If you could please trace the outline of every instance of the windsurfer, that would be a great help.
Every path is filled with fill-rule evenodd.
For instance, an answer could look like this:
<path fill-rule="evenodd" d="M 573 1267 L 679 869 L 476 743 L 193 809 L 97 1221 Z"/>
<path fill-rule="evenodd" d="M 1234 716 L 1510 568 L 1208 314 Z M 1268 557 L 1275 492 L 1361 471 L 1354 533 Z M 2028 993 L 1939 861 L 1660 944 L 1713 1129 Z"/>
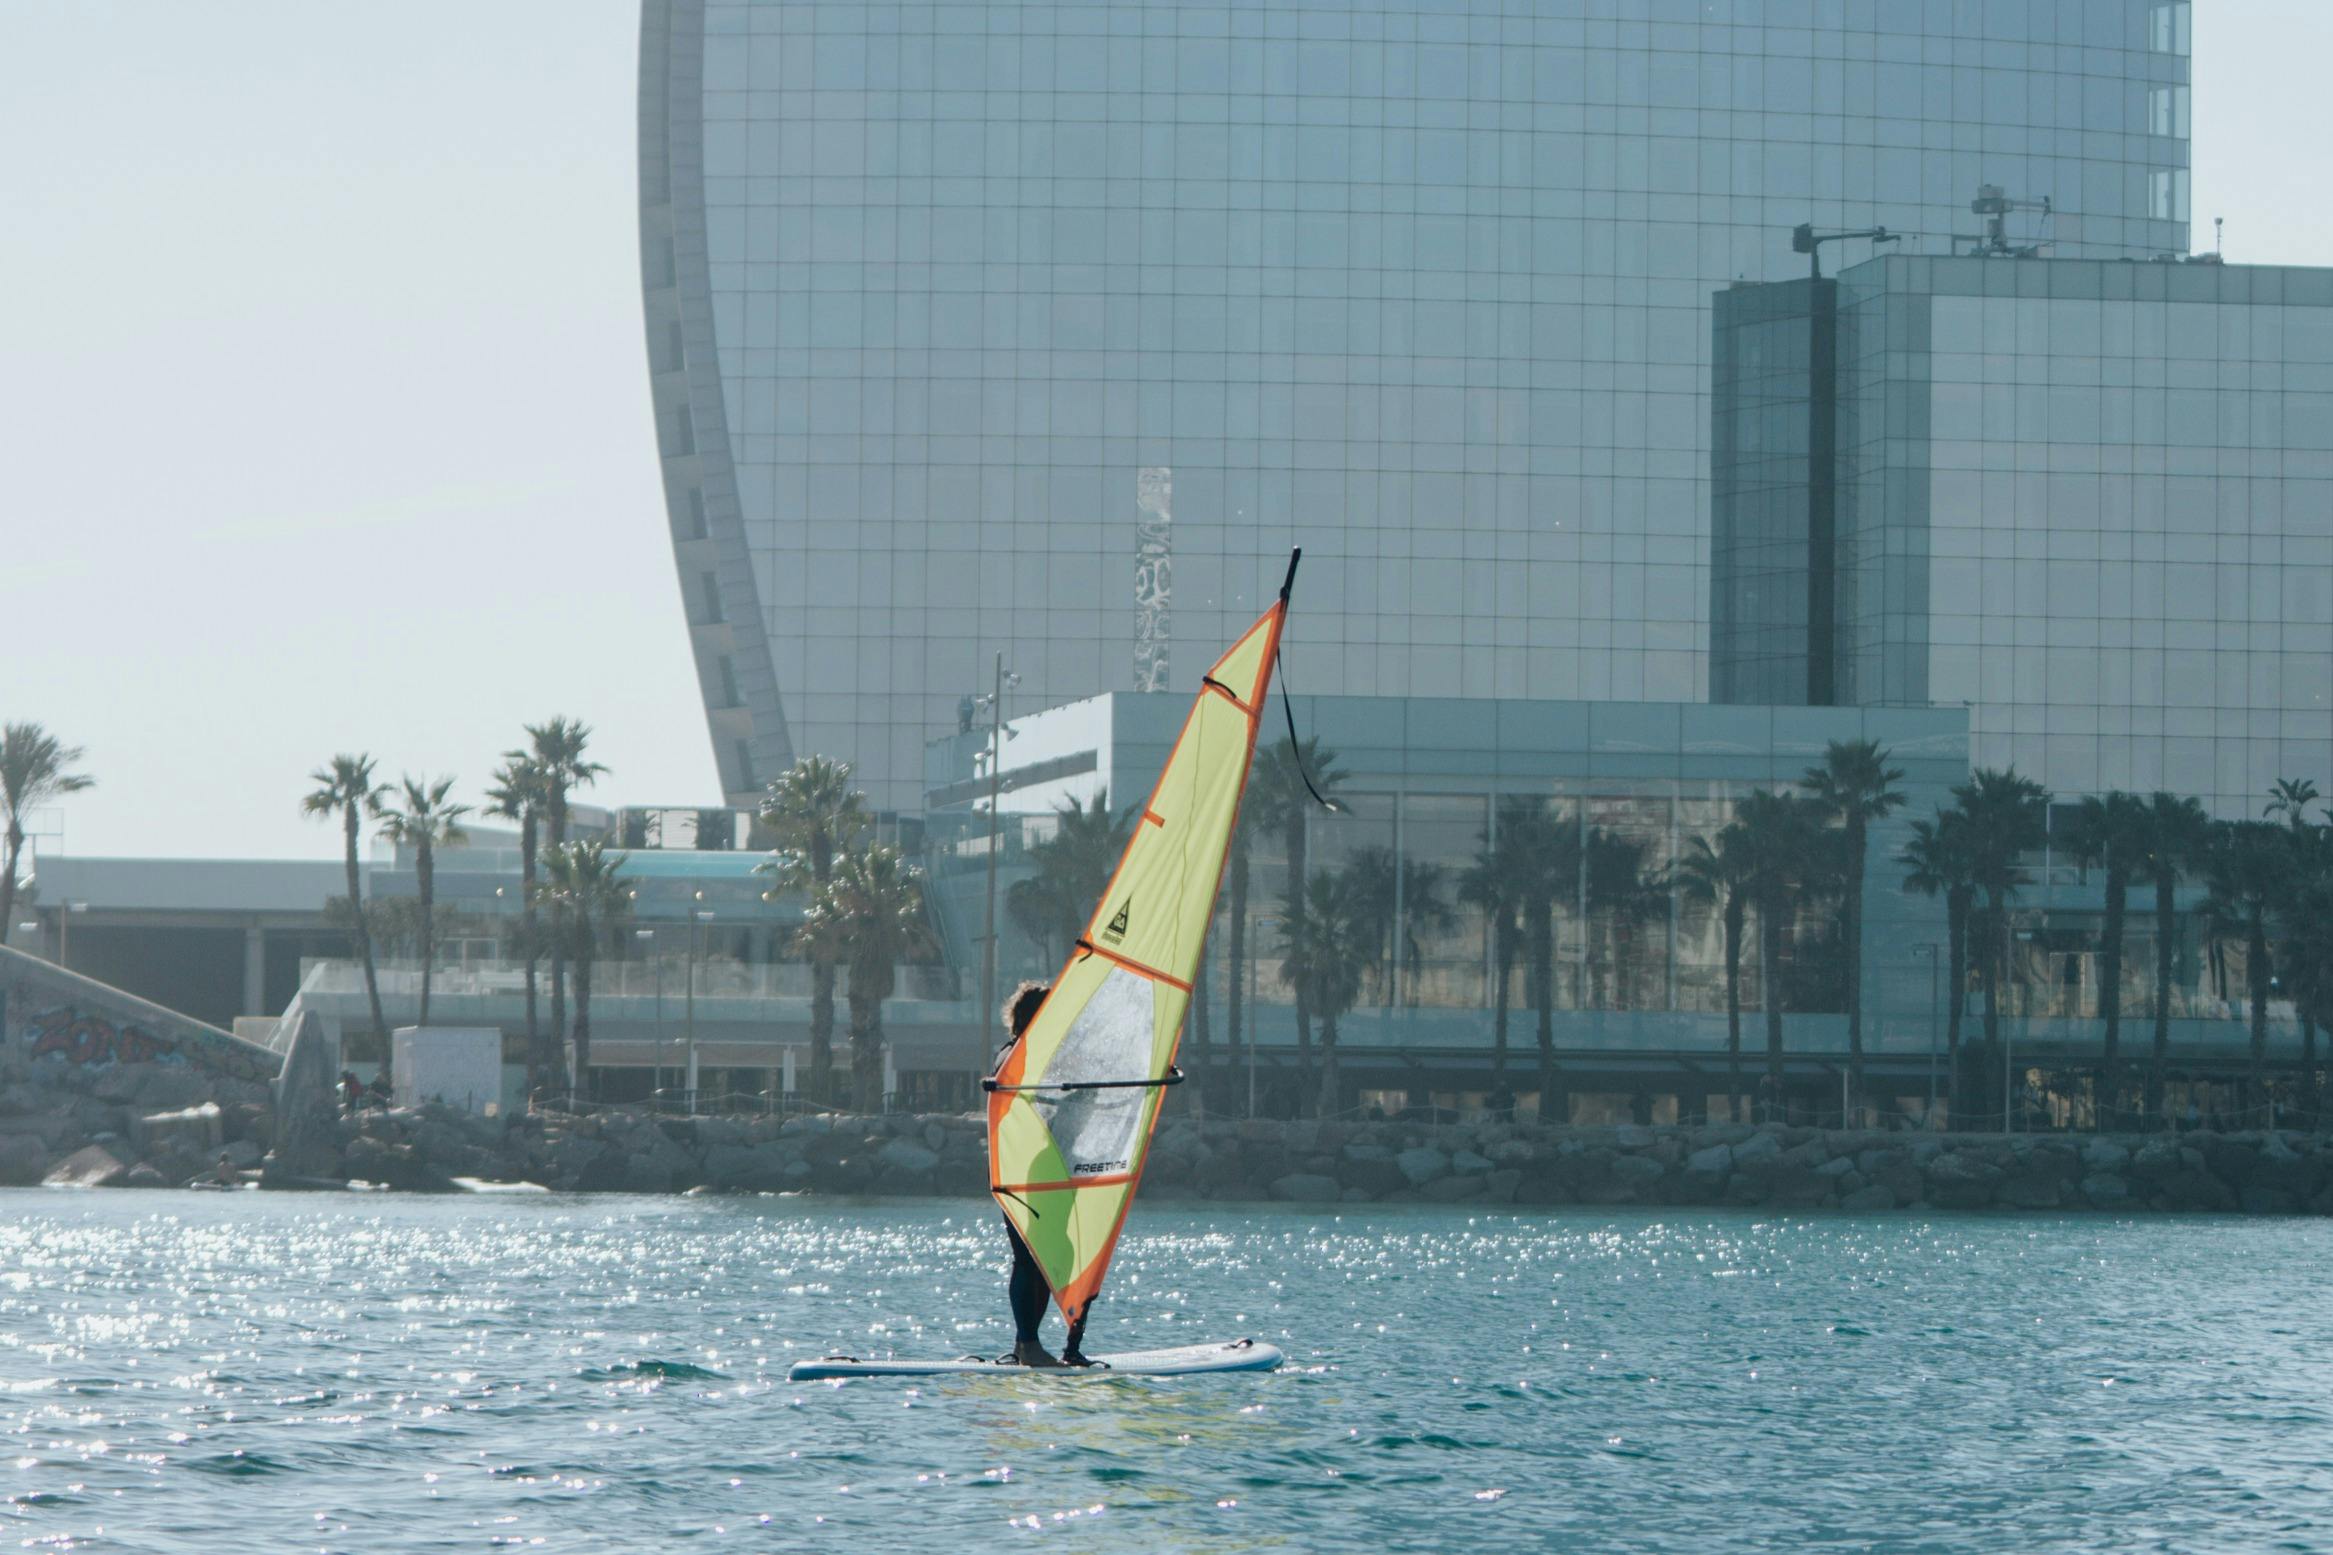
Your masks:
<path fill-rule="evenodd" d="M 1070 1327 L 1063 1357 L 1056 1358 L 1043 1345 L 1039 1336 L 1050 1294 L 1042 1269 L 1008 1216 L 1005 1223 L 1012 1259 L 1007 1291 L 1015 1327 L 1013 1362 L 1022 1366 L 1053 1368 L 1090 1364 L 1081 1352 L 1083 1320 Z M 1014 991 L 1003 1012 L 1009 1036 L 996 1058 L 991 1074 L 1000 1073 L 1044 1002 L 1051 985 L 1034 981 L 1023 983 Z"/>

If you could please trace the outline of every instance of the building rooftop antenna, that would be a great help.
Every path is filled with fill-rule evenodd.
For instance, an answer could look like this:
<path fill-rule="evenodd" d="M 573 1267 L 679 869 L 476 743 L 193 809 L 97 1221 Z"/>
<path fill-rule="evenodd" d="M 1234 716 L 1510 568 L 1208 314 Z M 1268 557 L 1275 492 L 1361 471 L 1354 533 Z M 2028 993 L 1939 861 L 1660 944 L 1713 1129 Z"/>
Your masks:
<path fill-rule="evenodd" d="M 2045 221 L 2054 214 L 2051 197 L 2008 197 L 2001 186 L 1987 184 L 1981 186 L 1970 207 L 1973 213 L 1985 218 L 1985 234 L 1972 240 L 1974 253 L 1990 257 L 2036 257 L 2044 244 L 2038 241 L 2028 245 L 2013 245 L 2006 236 L 2007 216 L 2018 210 L 2037 210 Z"/>

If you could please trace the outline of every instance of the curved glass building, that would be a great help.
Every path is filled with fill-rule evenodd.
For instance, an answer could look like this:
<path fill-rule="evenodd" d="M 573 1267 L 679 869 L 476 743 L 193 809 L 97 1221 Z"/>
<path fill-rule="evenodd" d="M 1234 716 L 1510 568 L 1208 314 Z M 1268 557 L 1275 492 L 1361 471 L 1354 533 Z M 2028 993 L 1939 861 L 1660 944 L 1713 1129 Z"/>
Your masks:
<path fill-rule="evenodd" d="M 740 803 L 782 763 L 812 750 L 853 761 L 879 805 L 920 810 L 923 743 L 950 730 L 1002 651 L 1027 706 L 1186 683 L 1277 583 L 1291 543 L 1308 551 L 1287 663 L 1297 691 L 1386 697 L 1699 700 L 1708 692 L 1710 296 L 1733 282 L 1804 275 L 1791 229 L 1890 227 L 1910 253 L 1945 254 L 1983 228 L 1969 202 L 1987 184 L 2014 201 L 2007 237 L 2061 256 L 2142 257 L 2187 248 L 2189 4 L 2172 0 L 1334 0 L 901 4 L 645 0 L 641 71 L 642 229 L 649 346 L 675 550 L 724 790 Z"/>

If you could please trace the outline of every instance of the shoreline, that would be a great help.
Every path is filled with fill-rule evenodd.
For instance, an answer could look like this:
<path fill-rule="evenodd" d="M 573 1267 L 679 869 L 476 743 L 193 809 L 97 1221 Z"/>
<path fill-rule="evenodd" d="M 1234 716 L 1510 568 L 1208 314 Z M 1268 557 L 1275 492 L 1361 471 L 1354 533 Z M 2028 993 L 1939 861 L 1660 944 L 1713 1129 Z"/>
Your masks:
<path fill-rule="evenodd" d="M 1968 1135 L 1846 1131 L 1775 1125 L 1560 1127 L 1487 1119 L 1469 1123 L 1331 1122 L 1178 1117 L 1160 1125 L 1144 1174 L 1148 1202 L 1714 1207 L 1852 1211 L 2000 1210 L 2333 1215 L 2333 1135 L 2298 1132 Z M 72 1187 L 208 1187 L 223 1157 L 235 1182 L 288 1191 L 345 1189 L 352 1181 L 394 1192 L 526 1191 L 519 1184 L 562 1193 L 806 1192 L 824 1195 L 984 1198 L 988 1176 L 984 1117 L 979 1114 L 804 1114 L 787 1117 L 664 1117 L 624 1111 L 487 1118 L 436 1105 L 315 1119 L 297 1146 L 275 1150 L 272 1111 L 257 1095 L 148 1113 L 133 1105 L 49 1105 L 20 1091 L 0 1119 L 0 1184 Z"/>

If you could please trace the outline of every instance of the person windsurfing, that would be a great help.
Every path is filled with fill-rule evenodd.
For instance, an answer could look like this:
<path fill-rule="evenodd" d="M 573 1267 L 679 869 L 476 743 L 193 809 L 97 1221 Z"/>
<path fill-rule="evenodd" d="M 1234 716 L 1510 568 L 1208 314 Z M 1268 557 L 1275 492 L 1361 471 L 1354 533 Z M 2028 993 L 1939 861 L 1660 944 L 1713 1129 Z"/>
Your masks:
<path fill-rule="evenodd" d="M 1056 1357 L 1043 1346 L 1040 1333 L 1051 1293 L 1040 1266 L 1009 1217 L 1004 1218 L 1011 1255 L 1008 1295 L 1015 1331 L 1012 1361 L 1018 1365 L 1046 1368 L 1090 1365 L 1081 1348 L 1084 1325 L 1082 1318 L 1069 1328 L 1062 1357 Z M 992 1077 L 1000 1074 L 1049 994 L 1051 984 L 1029 981 L 1016 988 L 1002 1012 L 1008 1036 L 992 1067 Z"/>

